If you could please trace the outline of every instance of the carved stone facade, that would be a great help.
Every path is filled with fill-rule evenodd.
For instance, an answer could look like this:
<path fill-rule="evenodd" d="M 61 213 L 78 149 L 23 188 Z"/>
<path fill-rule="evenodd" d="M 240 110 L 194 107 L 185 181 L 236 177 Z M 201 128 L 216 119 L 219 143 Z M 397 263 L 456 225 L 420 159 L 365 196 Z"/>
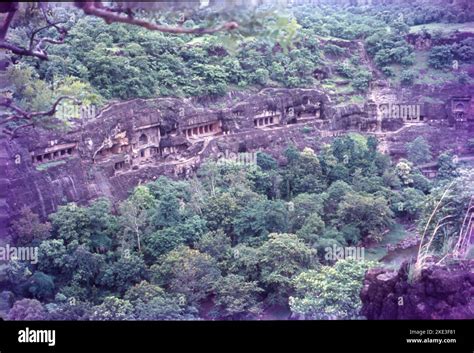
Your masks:
<path fill-rule="evenodd" d="M 30 153 L 32 163 L 35 164 L 45 163 L 58 160 L 63 159 L 69 156 L 72 156 L 75 151 L 77 143 L 57 144 L 57 139 L 56 141 L 52 140 L 50 143 L 51 147 L 47 147 L 42 149 L 36 149 Z"/>
<path fill-rule="evenodd" d="M 451 106 L 450 112 L 452 118 L 456 124 L 461 124 L 465 123 L 469 121 L 474 121 L 474 101 L 471 96 L 456 96 L 451 99 Z"/>
<path fill-rule="evenodd" d="M 103 108 L 95 118 L 84 122 L 67 133 L 54 132 L 28 128 L 16 139 L 0 138 L 0 182 L 2 189 L 0 196 L 0 221 L 7 224 L 18 215 L 22 206 L 27 205 L 44 218 L 50 213 L 56 211 L 59 205 L 69 202 L 85 203 L 102 195 L 117 200 L 127 197 L 129 191 L 138 184 L 155 179 L 161 175 L 173 177 L 186 177 L 193 173 L 204 160 L 215 157 L 224 151 L 237 152 L 268 151 L 278 158 L 282 150 L 292 143 L 304 148 L 308 142 L 306 130 L 324 139 L 340 136 L 349 131 L 383 135 L 382 131 L 395 131 L 405 124 L 401 119 L 386 119 L 378 120 L 371 115 L 367 106 L 355 104 L 335 107 L 327 95 L 317 89 L 265 89 L 258 93 L 246 96 L 218 110 L 195 105 L 188 100 L 172 98 L 140 99 L 112 104 Z M 449 104 L 456 111 L 472 114 L 472 101 L 461 95 L 456 95 Z M 435 127 L 430 129 L 427 124 L 427 131 L 436 131 Z"/>

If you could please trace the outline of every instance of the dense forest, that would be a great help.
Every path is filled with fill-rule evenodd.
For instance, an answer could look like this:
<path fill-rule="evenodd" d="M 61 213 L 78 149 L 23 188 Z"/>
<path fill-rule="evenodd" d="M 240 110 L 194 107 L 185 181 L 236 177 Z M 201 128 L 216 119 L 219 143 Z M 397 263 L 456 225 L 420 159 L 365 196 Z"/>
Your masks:
<path fill-rule="evenodd" d="M 450 181 L 453 192 L 448 196 L 453 205 L 436 216 L 440 219 L 449 214 L 457 218 L 446 234 L 435 239 L 437 249 L 443 249 L 459 231 L 466 205 L 473 192 L 469 175 L 460 174 L 447 155 L 439 156 L 442 165 L 438 179 L 429 182 L 407 159 L 393 165 L 387 157 L 376 150 L 377 141 L 357 134 L 336 139 L 317 156 L 310 147 L 301 152 L 289 146 L 285 153 L 288 163 L 281 168 L 270 155 L 258 153 L 256 165 L 233 162 L 207 162 L 194 179 L 175 181 L 162 176 L 154 182 L 139 186 L 114 210 L 107 199 L 100 199 L 85 207 L 69 204 L 60 207 L 45 224 L 26 207 L 21 218 L 13 224 L 16 244 L 37 244 L 39 248 L 38 264 L 32 267 L 18 262 L 10 262 L 7 272 L 11 288 L 26 298 L 16 302 L 9 314 L 9 319 L 134 319 L 151 320 L 212 318 L 225 319 L 255 319 L 268 308 L 289 308 L 294 314 L 304 314 L 306 318 L 326 319 L 330 318 L 349 319 L 359 318 L 360 301 L 358 295 L 365 270 L 376 263 L 372 261 L 344 260 L 328 257 L 328 248 L 369 245 L 381 241 L 392 225 L 403 220 L 414 220 L 424 228 L 431 211 Z"/>
<path fill-rule="evenodd" d="M 308 129 L 302 129 L 308 145 L 302 150 L 289 143 L 283 152 L 283 163 L 267 153 L 256 151 L 256 163 L 207 160 L 192 177 L 178 180 L 162 176 L 131 189 L 128 198 L 117 203 L 102 197 L 85 206 L 66 202 L 44 220 L 27 206 L 10 226 L 12 246 L 38 246 L 38 260 L 35 264 L 12 260 L 2 265 L 2 290 L 11 291 L 18 299 L 5 317 L 10 320 L 233 320 L 275 318 L 334 319 L 363 319 L 359 295 L 366 270 L 379 265 L 381 244 L 389 238 L 400 238 L 400 229 L 409 228 L 416 233 L 433 234 L 432 250 L 441 256 L 449 252 L 460 233 L 474 189 L 472 169 L 461 168 L 452 149 L 436 155 L 426 139 L 418 136 L 404 145 L 406 157 L 395 160 L 380 152 L 376 137 L 352 133 L 324 143 Z M 47 61 L 32 55 L 6 54 L 9 62 L 5 69 L 10 97 L 4 108 L 14 105 L 27 112 L 47 111 L 63 95 L 99 109 L 113 102 L 136 98 L 173 97 L 191 98 L 211 105 L 230 92 L 256 92 L 265 87 L 302 88 L 319 87 L 330 93 L 336 103 L 363 103 L 374 80 L 384 80 L 397 89 L 420 84 L 472 84 L 471 64 L 474 60 L 474 37 L 451 42 L 441 25 L 460 26 L 474 22 L 474 15 L 451 5 L 416 4 L 349 7 L 300 5 L 276 10 L 264 4 L 253 11 L 239 8 L 236 17 L 240 20 L 238 29 L 205 35 L 165 33 L 123 23 L 108 23 L 73 6 L 53 6 L 46 16 L 67 28 L 63 43 L 47 45 Z M 38 6 L 23 6 L 7 36 L 10 43 L 24 47 L 44 19 Z M 163 11 L 153 15 L 158 23 L 193 28 L 219 19 L 215 13 L 202 9 L 191 12 Z M 11 120 L 9 112 L 3 126 L 11 132 L 29 120 L 46 129 L 68 129 L 71 123 L 67 118 L 23 115 Z M 332 248 L 365 248 L 364 259 L 339 259 L 330 252 Z M 408 40 L 414 32 L 437 42 L 428 51 L 420 52 Z M 437 178 L 427 179 L 417 166 L 434 161 L 438 166 Z M 46 27 L 47 36 L 56 36 L 57 25 Z M 447 205 L 433 214 L 441 198 Z M 449 225 L 437 230 L 447 216 Z"/>
<path fill-rule="evenodd" d="M 316 84 L 359 102 L 374 78 L 371 69 L 359 54 L 343 41 L 358 40 L 363 42 L 377 69 L 397 84 L 405 85 L 426 82 L 432 72 L 445 82 L 450 80 L 466 83 L 471 79 L 462 67 L 474 59 L 474 42 L 471 37 L 457 43 L 432 46 L 427 56 L 415 52 L 405 38 L 412 27 L 426 32 L 435 38 L 444 36 L 440 29 L 427 29 L 422 26 L 435 23 L 462 24 L 467 21 L 472 21 L 471 14 L 448 7 L 442 10 L 437 6 L 424 4 L 415 6 L 384 6 L 366 9 L 322 6 L 314 12 L 309 4 L 268 14 L 268 9 L 258 9 L 249 14 L 240 9 L 237 15 L 244 18 L 245 30 L 206 36 L 172 35 L 117 23 L 107 24 L 101 19 L 84 15 L 76 8 L 54 8 L 52 16 L 69 29 L 63 44 L 49 46 L 47 61 L 25 56 L 16 64 L 9 67 L 8 72 L 15 101 L 23 108 L 36 111 L 49 108 L 56 98 L 65 95 L 75 97 L 85 104 L 104 105 L 107 101 L 162 96 L 187 96 L 208 97 L 225 95 L 228 91 L 267 87 L 310 87 Z M 22 13 L 22 22 L 10 32 L 11 42 L 26 43 L 37 24 L 27 20 L 35 13 L 33 9 Z M 194 27 L 204 21 L 206 15 L 198 12 L 186 19 L 182 26 Z M 163 23 L 176 24 L 183 15 L 176 12 L 168 12 L 159 17 Z M 449 70 L 456 59 L 461 69 L 454 73 Z M 350 87 L 338 87 L 337 82 L 350 81 Z M 319 77 L 315 72 L 323 72 Z"/>

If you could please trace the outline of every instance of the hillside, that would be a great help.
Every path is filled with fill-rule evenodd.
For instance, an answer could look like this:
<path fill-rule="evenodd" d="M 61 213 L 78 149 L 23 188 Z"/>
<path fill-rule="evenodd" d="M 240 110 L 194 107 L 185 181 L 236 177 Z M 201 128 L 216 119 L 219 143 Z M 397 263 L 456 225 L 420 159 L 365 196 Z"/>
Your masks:
<path fill-rule="evenodd" d="M 474 12 L 470 1 L 311 0 L 276 6 L 267 1 L 241 2 L 138 3 L 10 3 L 2 6 L 1 58 L 0 211 L 0 316 L 8 320 L 247 320 L 292 319 L 322 320 L 473 318 L 472 299 L 466 299 L 472 264 L 474 175 Z M 411 299 L 406 308 L 394 310 L 395 294 Z M 457 271 L 456 290 L 446 290 L 450 270 Z M 436 292 L 424 288 L 435 283 Z"/>

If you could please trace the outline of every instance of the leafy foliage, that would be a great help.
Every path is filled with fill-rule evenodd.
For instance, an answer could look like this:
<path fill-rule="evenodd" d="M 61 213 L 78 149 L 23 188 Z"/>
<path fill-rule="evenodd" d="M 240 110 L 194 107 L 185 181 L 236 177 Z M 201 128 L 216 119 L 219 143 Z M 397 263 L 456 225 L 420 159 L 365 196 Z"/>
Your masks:
<path fill-rule="evenodd" d="M 302 314 L 305 318 L 318 320 L 325 319 L 355 319 L 360 318 L 359 311 L 361 307 L 361 301 L 359 295 L 366 270 L 375 264 L 368 262 L 349 260 L 340 260 L 333 266 L 324 266 L 318 271 L 312 270 L 301 274 L 293 280 L 298 295 L 290 297 L 290 306 L 292 311 L 297 314 Z"/>
<path fill-rule="evenodd" d="M 423 137 L 419 136 L 411 142 L 406 144 L 407 153 L 409 161 L 414 163 L 415 165 L 429 162 L 432 158 L 430 149 L 430 145 L 428 143 Z"/>
<path fill-rule="evenodd" d="M 431 147 L 421 136 L 406 145 L 407 158 L 392 165 L 389 158 L 378 151 L 377 138 L 348 133 L 328 144 L 313 141 L 301 150 L 289 144 L 282 156 L 259 152 L 256 165 L 205 162 L 194 179 L 176 181 L 163 177 L 134 189 L 130 196 L 113 207 L 108 199 L 99 199 L 84 207 L 71 203 L 59 206 L 46 223 L 25 207 L 12 226 L 15 245 L 39 245 L 39 262 L 35 265 L 13 261 L 1 268 L 2 284 L 20 298 L 9 312 L 8 319 L 184 320 L 207 318 L 231 320 L 255 319 L 276 305 L 313 319 L 359 319 L 359 294 L 364 273 L 373 264 L 343 260 L 333 263 L 321 256 L 327 247 L 359 246 L 383 241 L 390 227 L 398 221 L 425 224 L 446 186 L 453 181 L 453 189 L 432 224 L 450 217 L 434 239 L 436 249 L 442 249 L 458 235 L 469 199 L 471 181 L 461 169 L 451 151 L 438 156 L 438 178 L 429 182 L 415 166 L 432 161 Z M 415 49 L 405 40 L 410 26 L 438 21 L 463 22 L 471 18 L 448 3 L 444 12 L 428 4 L 376 6 L 361 11 L 356 7 L 338 7 L 299 5 L 273 16 L 272 9 L 261 7 L 253 12 L 242 8 L 236 10 L 242 21 L 238 31 L 211 36 L 171 35 L 116 23 L 110 24 L 77 11 L 53 10 L 53 16 L 66 19 L 70 30 L 64 44 L 48 48 L 50 61 L 38 63 L 24 57 L 9 67 L 6 74 L 16 105 L 27 110 L 46 110 L 58 96 L 69 95 L 98 108 L 110 100 L 162 96 L 205 97 L 205 103 L 234 90 L 253 90 L 268 86 L 285 87 L 340 86 L 362 96 L 381 75 L 398 76 L 402 85 L 410 86 L 417 78 Z M 456 59 L 464 65 L 473 61 L 474 46 L 471 38 L 457 43 L 432 47 L 428 63 L 435 69 L 448 69 Z M 206 7 L 177 20 L 174 11 L 160 13 L 154 20 L 167 25 L 181 24 L 185 28 L 216 25 L 220 20 L 232 20 L 233 13 L 212 14 Z M 42 121 L 47 126 L 64 127 L 78 114 L 68 114 L 73 105 L 63 102 L 56 117 Z M 26 43 L 30 29 L 26 13 L 21 12 L 12 32 L 14 43 Z M 309 142 L 311 128 L 302 129 Z"/>

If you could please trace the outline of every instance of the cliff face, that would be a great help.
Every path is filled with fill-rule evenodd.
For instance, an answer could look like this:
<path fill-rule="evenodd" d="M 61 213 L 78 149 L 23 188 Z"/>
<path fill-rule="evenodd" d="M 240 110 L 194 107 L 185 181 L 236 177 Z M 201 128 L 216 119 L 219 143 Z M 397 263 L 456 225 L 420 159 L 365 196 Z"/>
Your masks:
<path fill-rule="evenodd" d="M 399 271 L 390 271 L 378 268 L 369 270 L 366 275 L 363 288 L 360 295 L 363 305 L 361 313 L 370 320 L 421 319 L 474 319 L 474 261 L 470 260 L 463 263 L 447 266 L 433 266 L 422 271 L 421 279 L 413 283 L 409 283 L 407 279 L 407 263 L 403 264 Z"/>
<path fill-rule="evenodd" d="M 287 143 L 293 127 L 301 129 L 301 124 L 321 124 L 321 119 L 328 119 L 333 112 L 330 107 L 328 97 L 317 90 L 305 90 L 267 89 L 234 103 L 228 102 L 223 109 L 212 109 L 196 106 L 186 99 L 164 98 L 144 100 L 140 99 L 112 104 L 106 107 L 94 118 L 77 122 L 67 131 L 49 131 L 38 129 L 26 128 L 14 139 L 4 137 L 0 139 L 0 237 L 6 236 L 9 223 L 25 204 L 44 219 L 60 205 L 69 202 L 85 203 L 99 196 L 106 196 L 114 200 L 124 199 L 135 185 L 155 179 L 160 175 L 177 176 L 186 176 L 198 166 L 202 157 L 215 156 L 225 151 L 238 152 Z M 267 131 L 280 126 L 285 127 L 284 131 Z"/>
<path fill-rule="evenodd" d="M 219 102 L 219 108 L 199 105 L 191 100 L 172 98 L 140 99 L 112 104 L 101 110 L 96 117 L 77 121 L 68 131 L 49 131 L 26 127 L 17 138 L 0 138 L 0 237 L 6 237 L 9 223 L 25 205 L 44 218 L 57 210 L 58 206 L 70 202 L 84 204 L 97 197 L 105 196 L 115 201 L 125 198 L 135 185 L 153 180 L 162 175 L 173 177 L 186 177 L 193 173 L 204 159 L 217 157 L 228 152 L 249 152 L 264 151 L 279 159 L 284 148 L 291 144 L 301 147 L 315 147 L 316 135 L 323 142 L 350 131 L 374 134 L 394 145 L 403 146 L 406 141 L 396 137 L 415 129 L 423 129 L 423 136 L 429 137 L 439 129 L 439 122 L 443 123 L 443 135 L 436 137 L 436 144 L 452 143 L 453 134 L 466 140 L 470 134 L 469 126 L 474 127 L 474 91 L 465 92 L 454 105 L 447 92 L 440 104 L 441 109 L 427 109 L 427 104 L 421 106 L 422 122 L 403 131 L 404 122 L 402 118 L 384 117 L 374 113 L 369 105 L 356 105 L 334 106 L 329 96 L 316 89 L 265 89 L 253 95 L 230 95 L 226 100 Z M 467 125 L 449 134 L 446 126 L 453 123 L 451 106 L 463 105 L 462 115 L 468 117 Z M 413 103 L 401 94 L 395 101 Z M 397 131 L 385 138 L 385 132 Z"/>

